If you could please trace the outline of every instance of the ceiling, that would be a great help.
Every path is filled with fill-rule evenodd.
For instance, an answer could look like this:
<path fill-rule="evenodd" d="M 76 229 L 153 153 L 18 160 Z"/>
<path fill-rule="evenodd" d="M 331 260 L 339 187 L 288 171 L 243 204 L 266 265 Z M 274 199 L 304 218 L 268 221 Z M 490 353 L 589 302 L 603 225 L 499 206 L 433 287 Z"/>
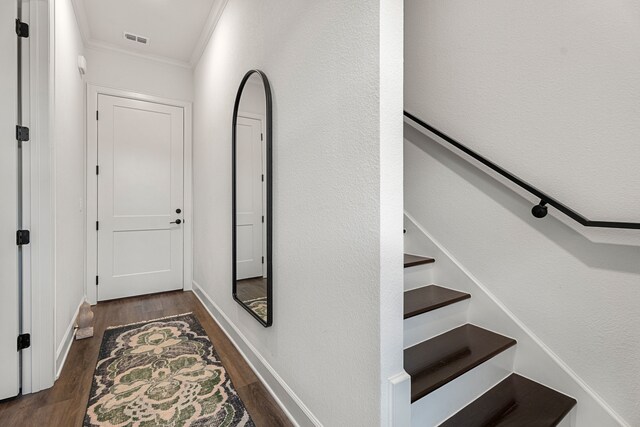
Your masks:
<path fill-rule="evenodd" d="M 73 0 L 74 7 L 83 38 L 88 47 L 108 49 L 122 51 L 149 58 L 187 67 L 192 67 L 198 60 L 225 5 L 228 0 Z M 146 45 L 125 39 L 125 31 L 149 39 Z"/>

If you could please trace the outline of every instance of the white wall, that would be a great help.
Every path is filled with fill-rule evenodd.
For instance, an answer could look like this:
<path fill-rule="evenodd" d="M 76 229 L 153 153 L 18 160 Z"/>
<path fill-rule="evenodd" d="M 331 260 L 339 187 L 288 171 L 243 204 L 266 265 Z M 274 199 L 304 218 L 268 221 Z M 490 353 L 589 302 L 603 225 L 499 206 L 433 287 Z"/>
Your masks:
<path fill-rule="evenodd" d="M 87 81 L 92 85 L 131 91 L 143 94 L 178 100 L 189 101 L 193 100 L 193 73 L 191 69 L 174 65 L 151 60 L 137 56 L 110 50 L 87 48 L 85 54 L 88 65 Z"/>
<path fill-rule="evenodd" d="M 635 113 L 640 107 L 640 80 L 636 79 L 640 63 L 640 28 L 637 23 L 640 5 L 627 1 L 495 1 L 472 3 L 455 0 L 406 1 L 405 108 L 592 219 L 640 221 L 640 173 L 637 167 L 640 151 L 637 139 L 640 129 Z M 460 158 L 412 133 L 405 133 L 405 208 L 554 352 L 631 425 L 640 425 L 640 358 L 639 310 L 640 298 L 640 236 L 636 231 L 588 233 L 583 227 L 566 225 L 551 214 L 542 221 L 531 217 L 532 198 L 526 199 Z"/>
<path fill-rule="evenodd" d="M 247 82 L 243 90 L 241 101 L 239 105 L 239 113 L 250 113 L 265 116 L 266 114 L 265 105 L 265 92 L 264 87 L 260 78 L 257 74 L 253 74 Z"/>
<path fill-rule="evenodd" d="M 591 219 L 640 221 L 640 170 L 636 167 L 640 156 L 638 112 L 640 108 L 640 54 L 639 2 L 624 0 L 601 1 L 597 0 L 491 0 L 480 2 L 457 0 L 406 0 L 405 106 L 408 110 L 488 157 Z"/>
<path fill-rule="evenodd" d="M 194 283 L 220 309 L 219 318 L 244 337 L 252 347 L 300 400 L 313 415 L 297 421 L 306 426 L 314 416 L 323 425 L 378 426 L 388 406 L 381 386 L 389 376 L 402 371 L 402 289 L 401 112 L 401 69 L 381 84 L 380 44 L 386 42 L 380 30 L 380 1 L 345 2 L 336 0 L 320 2 L 237 0 L 229 2 L 195 71 L 194 136 Z M 274 326 L 265 330 L 231 298 L 231 127 L 233 103 L 238 85 L 247 69 L 261 68 L 271 80 L 274 99 L 273 145 L 274 225 Z M 401 64 L 401 19 L 394 20 L 396 38 L 388 41 L 392 63 Z M 387 149 L 398 160 L 394 166 L 382 164 L 381 152 Z M 389 115 L 381 119 L 381 100 L 388 100 Z M 381 303 L 382 293 L 394 296 Z M 388 181 L 381 177 L 381 170 L 387 170 Z M 399 345 L 392 347 L 392 339 L 399 340 Z M 383 256 L 390 264 L 381 266 Z"/>
<path fill-rule="evenodd" d="M 83 80 L 77 69 L 77 56 L 83 52 L 83 45 L 72 6 L 70 0 L 56 0 L 54 10 L 54 38 L 55 42 L 54 61 L 54 108 L 53 119 L 54 123 L 55 201 L 55 277 L 56 299 L 56 347 L 59 353 L 64 350 L 63 341 L 84 293 L 84 196 L 85 192 L 84 175 L 85 148 L 84 139 L 84 85 Z"/>

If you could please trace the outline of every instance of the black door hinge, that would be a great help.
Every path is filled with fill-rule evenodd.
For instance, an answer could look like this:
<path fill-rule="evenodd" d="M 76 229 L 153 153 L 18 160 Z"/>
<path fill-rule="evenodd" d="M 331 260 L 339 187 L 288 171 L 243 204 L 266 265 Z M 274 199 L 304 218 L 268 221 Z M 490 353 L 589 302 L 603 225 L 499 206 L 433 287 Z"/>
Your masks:
<path fill-rule="evenodd" d="M 96 175 L 99 175 L 99 165 L 96 165 Z"/>
<path fill-rule="evenodd" d="M 15 29 L 16 33 L 19 37 L 24 38 L 28 38 L 29 36 L 29 25 L 20 21 L 19 19 L 16 19 L 15 24 L 16 22 Z"/>
<path fill-rule="evenodd" d="M 28 127 L 18 126 L 17 124 L 16 129 L 16 140 L 19 141 L 29 141 L 30 137 L 30 132 Z"/>
<path fill-rule="evenodd" d="M 28 334 L 22 334 L 17 337 L 17 350 L 19 351 L 30 347 L 31 343 L 30 336 L 30 334 L 26 333 Z"/>
<path fill-rule="evenodd" d="M 264 214 L 262 217 L 262 223 L 264 223 Z"/>
<path fill-rule="evenodd" d="M 261 132 L 261 141 L 265 140 L 263 139 L 263 135 Z"/>
<path fill-rule="evenodd" d="M 261 179 L 263 183 L 264 181 L 264 174 L 262 174 Z"/>
<path fill-rule="evenodd" d="M 96 230 L 99 230 L 99 221 L 96 221 Z"/>
<path fill-rule="evenodd" d="M 99 120 L 99 112 L 97 109 L 96 114 L 96 120 Z"/>
<path fill-rule="evenodd" d="M 17 230 L 17 245 L 22 246 L 20 245 L 25 245 L 30 243 L 30 234 L 29 230 Z"/>
<path fill-rule="evenodd" d="M 96 276 L 96 283 L 95 281 L 97 287 L 98 284 L 99 286 L 99 276 Z"/>
<path fill-rule="evenodd" d="M 264 256 L 262 256 L 262 264 L 264 264 Z"/>

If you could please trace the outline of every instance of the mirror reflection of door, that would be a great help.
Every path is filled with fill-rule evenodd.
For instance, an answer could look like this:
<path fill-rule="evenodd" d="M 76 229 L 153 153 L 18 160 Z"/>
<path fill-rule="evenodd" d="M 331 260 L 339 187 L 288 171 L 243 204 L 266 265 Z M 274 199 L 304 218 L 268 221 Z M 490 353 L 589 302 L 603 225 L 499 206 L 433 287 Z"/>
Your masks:
<path fill-rule="evenodd" d="M 264 216 L 263 207 L 263 183 L 262 126 L 262 120 L 239 116 L 236 127 L 236 159 L 237 163 L 236 176 L 236 203 L 237 280 L 242 280 L 254 278 L 263 278 L 263 220 Z"/>
<path fill-rule="evenodd" d="M 267 142 L 265 136 L 266 132 L 267 106 L 265 90 L 261 76 L 255 73 L 250 76 L 242 90 L 237 110 L 234 147 L 235 153 L 235 238 L 236 245 L 235 258 L 236 267 L 235 298 L 266 325 L 268 321 L 268 259 L 267 230 L 268 216 L 267 203 Z"/>

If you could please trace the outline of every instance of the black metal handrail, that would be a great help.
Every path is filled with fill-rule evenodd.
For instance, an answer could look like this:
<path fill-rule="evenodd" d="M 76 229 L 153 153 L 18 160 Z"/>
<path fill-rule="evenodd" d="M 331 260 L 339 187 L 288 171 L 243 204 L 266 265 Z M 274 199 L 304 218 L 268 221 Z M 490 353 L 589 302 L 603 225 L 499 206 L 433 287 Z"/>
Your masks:
<path fill-rule="evenodd" d="M 540 203 L 532 208 L 532 214 L 537 218 L 544 218 L 547 214 L 547 205 L 553 206 L 558 210 L 582 225 L 588 227 L 616 228 L 625 229 L 640 229 L 640 223 L 607 221 L 596 221 L 590 220 L 547 194 L 524 181 L 486 158 L 437 129 L 408 112 L 404 110 L 404 116 L 442 139 L 452 146 L 473 158 L 492 170 L 511 181 L 520 187 L 534 195 L 540 199 Z"/>

